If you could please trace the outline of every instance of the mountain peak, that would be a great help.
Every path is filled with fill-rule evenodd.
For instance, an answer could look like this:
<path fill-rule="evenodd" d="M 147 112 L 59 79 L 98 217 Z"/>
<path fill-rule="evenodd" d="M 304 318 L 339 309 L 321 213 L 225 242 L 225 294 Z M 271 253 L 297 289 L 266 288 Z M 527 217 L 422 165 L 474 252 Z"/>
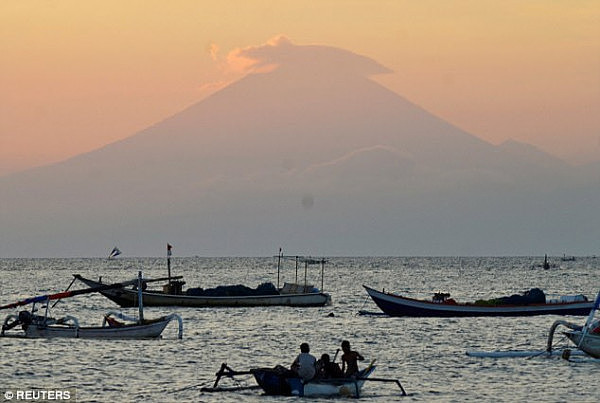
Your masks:
<path fill-rule="evenodd" d="M 295 249 L 328 254 L 485 254 L 526 253 L 555 245 L 574 251 L 593 247 L 597 227 L 597 187 L 579 185 L 568 168 L 552 168 L 551 157 L 534 148 L 511 141 L 497 147 L 451 125 L 367 77 L 390 71 L 370 58 L 349 51 L 321 45 L 297 45 L 281 36 L 266 44 L 231 52 L 229 61 L 251 73 L 183 111 L 124 140 L 67 161 L 30 172 L 0 178 L 2 237 L 0 256 L 96 255 L 117 243 L 139 255 L 153 255 L 166 238 L 181 246 L 182 254 L 263 255 L 285 242 Z"/>

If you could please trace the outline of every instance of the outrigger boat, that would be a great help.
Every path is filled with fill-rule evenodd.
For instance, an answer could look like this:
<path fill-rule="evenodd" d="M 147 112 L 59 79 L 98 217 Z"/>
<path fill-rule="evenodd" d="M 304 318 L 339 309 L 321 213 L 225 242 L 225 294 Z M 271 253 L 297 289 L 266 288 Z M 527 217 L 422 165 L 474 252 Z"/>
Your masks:
<path fill-rule="evenodd" d="M 595 318 L 596 313 L 600 307 L 600 291 L 595 300 L 594 306 L 587 319 L 585 324 L 582 326 L 563 320 L 556 320 L 551 327 L 548 339 L 546 351 L 551 352 L 553 343 L 553 337 L 556 330 L 561 325 L 571 329 L 563 333 L 571 342 L 575 344 L 576 348 L 595 358 L 600 358 L 600 318 Z"/>
<path fill-rule="evenodd" d="M 437 292 L 431 300 L 424 300 L 409 298 L 399 295 L 383 291 L 379 291 L 367 286 L 363 286 L 378 307 L 386 314 L 390 316 L 421 317 L 465 317 L 488 316 L 511 316 L 556 315 L 588 315 L 595 304 L 582 295 L 570 296 L 563 296 L 555 299 L 547 300 L 540 289 L 531 289 L 542 298 L 537 300 L 520 299 L 518 295 L 486 301 L 481 301 L 470 303 L 459 303 L 450 298 L 450 294 Z"/>
<path fill-rule="evenodd" d="M 219 382 L 222 377 L 230 377 L 245 375 L 252 375 L 257 383 L 266 395 L 283 396 L 318 397 L 360 397 L 363 385 L 368 381 L 396 383 L 400 389 L 403 397 L 407 395 L 399 380 L 393 379 L 370 377 L 376 367 L 373 360 L 370 365 L 351 378 L 342 378 L 314 379 L 304 382 L 300 378 L 292 375 L 280 366 L 273 368 L 256 368 L 245 371 L 235 371 L 224 362 L 216 375 L 216 379 L 213 387 L 206 387 L 201 389 L 202 392 L 212 392 L 235 391 L 242 389 L 241 387 L 227 388 L 218 387 Z M 243 389 L 254 389 L 255 387 L 251 386 Z"/>
<path fill-rule="evenodd" d="M 136 282 L 141 293 L 142 275 L 139 271 L 138 279 L 123 283 L 119 283 L 90 288 L 34 297 L 0 307 L 0 309 L 13 308 L 30 304 L 32 305 L 31 311 L 22 311 L 17 314 L 9 314 L 2 325 L 1 336 L 12 336 L 30 338 L 52 338 L 56 337 L 79 338 L 108 339 L 125 339 L 158 338 L 169 323 L 175 319 L 179 324 L 178 338 L 182 338 L 183 325 L 181 317 L 176 314 L 172 314 L 154 319 L 145 319 L 143 313 L 143 298 L 139 299 L 139 318 L 133 318 L 111 310 L 105 315 L 101 326 L 84 327 L 79 325 L 77 318 L 69 315 L 59 319 L 50 318 L 50 300 L 57 300 L 55 304 L 62 299 L 78 295 L 120 288 Z M 37 303 L 45 304 L 45 315 L 39 315 L 35 313 Z M 17 334 L 6 333 L 20 325 L 22 332 Z M 132 322 L 130 323 L 122 322 L 117 319 Z"/>
<path fill-rule="evenodd" d="M 167 282 L 161 290 L 154 290 L 144 289 L 142 294 L 145 306 L 220 307 L 288 306 L 297 307 L 319 307 L 331 304 L 331 296 L 323 291 L 325 259 L 317 259 L 299 256 L 285 256 L 279 251 L 277 267 L 277 287 L 270 283 L 263 284 L 256 289 L 252 289 L 242 286 L 223 286 L 208 290 L 193 288 L 184 291 L 183 286 L 186 282 L 180 280 L 183 276 L 171 276 L 170 263 L 170 249 L 168 249 L 167 261 L 168 273 Z M 123 308 L 137 306 L 138 294 L 136 289 L 120 287 L 122 288 L 106 289 L 99 292 Z M 292 283 L 285 283 L 281 288 L 279 287 L 281 264 L 282 259 L 293 259 L 296 263 L 296 281 Z M 309 265 L 321 265 L 321 290 L 307 283 L 307 273 Z M 101 287 L 104 283 L 75 274 L 74 277 L 90 287 Z M 299 285 L 298 276 L 298 267 L 300 263 L 304 264 L 304 283 Z"/>

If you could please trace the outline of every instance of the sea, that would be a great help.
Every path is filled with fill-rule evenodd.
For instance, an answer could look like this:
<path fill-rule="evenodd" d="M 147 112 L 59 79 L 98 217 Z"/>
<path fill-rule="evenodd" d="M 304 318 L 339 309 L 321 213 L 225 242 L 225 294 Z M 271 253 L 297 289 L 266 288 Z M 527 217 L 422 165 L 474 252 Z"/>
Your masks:
<path fill-rule="evenodd" d="M 600 289 L 599 257 L 577 257 L 575 261 L 561 261 L 560 257 L 549 258 L 554 267 L 544 271 L 541 257 L 332 257 L 324 267 L 323 289 L 332 295 L 332 305 L 316 308 L 268 307 L 240 308 L 210 308 L 146 307 L 145 318 L 176 312 L 183 320 L 183 339 L 177 339 L 177 322 L 173 322 L 164 330 L 162 339 L 113 341 L 72 339 L 35 340 L 0 337 L 0 401 L 36 401 L 31 393 L 28 400 L 16 399 L 18 391 L 67 391 L 73 402 L 297 402 L 303 398 L 265 396 L 258 390 L 213 393 L 201 392 L 202 387 L 211 386 L 222 362 L 239 372 L 256 367 L 289 366 L 305 341 L 317 358 L 324 352 L 333 357 L 343 340 L 349 340 L 353 348 L 365 357 L 361 367 L 375 359 L 374 377 L 399 380 L 408 394 L 404 398 L 395 383 L 366 382 L 360 400 L 379 402 L 474 402 L 597 402 L 600 361 L 576 355 L 569 360 L 556 356 L 541 355 L 528 358 L 479 358 L 467 356 L 467 351 L 541 351 L 545 348 L 550 326 L 558 318 L 584 324 L 586 317 L 569 316 L 458 318 L 395 318 L 384 316 L 368 297 L 362 285 L 417 298 L 431 298 L 434 292 L 448 292 L 457 301 L 471 301 L 521 293 L 532 288 L 541 288 L 548 296 L 584 294 L 592 300 Z M 146 278 L 167 276 L 166 258 L 74 258 L 66 259 L 0 259 L 0 306 L 31 296 L 64 291 L 76 273 L 106 282 L 130 280 L 141 270 Z M 171 274 L 183 276 L 187 287 L 211 287 L 242 284 L 253 287 L 265 282 L 277 283 L 277 263 L 275 258 L 172 257 Z M 137 308 L 122 308 L 97 293 L 62 300 L 52 308 L 52 317 L 77 316 L 81 325 L 100 325 L 104 313 L 116 309 L 135 316 Z M 285 261 L 280 271 L 280 282 L 304 282 L 304 266 L 297 272 L 293 261 Z M 249 376 L 221 379 L 220 386 L 226 387 L 255 385 Z M 321 288 L 320 266 L 309 266 L 306 279 Z M 555 334 L 555 349 L 569 346 L 563 335 Z M 345 401 L 349 398 L 309 399 L 313 401 Z M 2 310 L 2 318 L 15 310 Z M 86 287 L 76 282 L 70 289 Z"/>

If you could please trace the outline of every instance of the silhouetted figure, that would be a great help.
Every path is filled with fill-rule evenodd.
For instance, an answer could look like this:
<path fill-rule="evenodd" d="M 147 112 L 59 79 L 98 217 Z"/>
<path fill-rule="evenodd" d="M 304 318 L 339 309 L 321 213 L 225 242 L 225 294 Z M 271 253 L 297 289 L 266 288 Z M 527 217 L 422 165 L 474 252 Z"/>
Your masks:
<path fill-rule="evenodd" d="M 316 370 L 315 363 L 316 365 L 316 358 L 310 354 L 310 348 L 308 343 L 302 343 L 300 347 L 301 352 L 296 358 L 292 364 L 291 369 L 293 371 L 304 381 L 307 381 L 311 379 L 315 376 Z"/>
<path fill-rule="evenodd" d="M 349 341 L 345 340 L 340 344 L 343 352 L 342 359 L 342 371 L 346 377 L 350 377 L 354 375 L 358 372 L 358 365 L 357 361 L 361 361 L 365 358 L 357 352 L 351 350 Z"/>
<path fill-rule="evenodd" d="M 343 378 L 343 372 L 338 364 L 330 361 L 330 356 L 325 353 L 321 357 L 316 366 L 317 368 L 317 378 L 325 379 L 336 378 Z"/>

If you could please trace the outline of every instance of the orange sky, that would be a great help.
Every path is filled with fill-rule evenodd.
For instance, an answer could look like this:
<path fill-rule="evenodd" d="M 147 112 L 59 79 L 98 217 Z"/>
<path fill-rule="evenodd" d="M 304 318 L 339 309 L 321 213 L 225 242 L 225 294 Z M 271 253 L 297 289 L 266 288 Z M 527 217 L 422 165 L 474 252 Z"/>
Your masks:
<path fill-rule="evenodd" d="M 278 1 L 94 1 L 51 1 L 5 0 L 0 3 L 0 175 L 33 166 L 53 162 L 121 139 L 184 108 L 241 75 L 227 64 L 227 54 L 238 48 L 261 44 L 278 35 L 285 35 L 297 44 L 322 44 L 346 49 L 373 58 L 395 72 L 378 78 L 379 82 L 435 114 L 495 144 L 510 138 L 530 143 L 572 162 L 600 160 L 600 1 L 569 0 L 377 1 L 358 0 Z"/>

